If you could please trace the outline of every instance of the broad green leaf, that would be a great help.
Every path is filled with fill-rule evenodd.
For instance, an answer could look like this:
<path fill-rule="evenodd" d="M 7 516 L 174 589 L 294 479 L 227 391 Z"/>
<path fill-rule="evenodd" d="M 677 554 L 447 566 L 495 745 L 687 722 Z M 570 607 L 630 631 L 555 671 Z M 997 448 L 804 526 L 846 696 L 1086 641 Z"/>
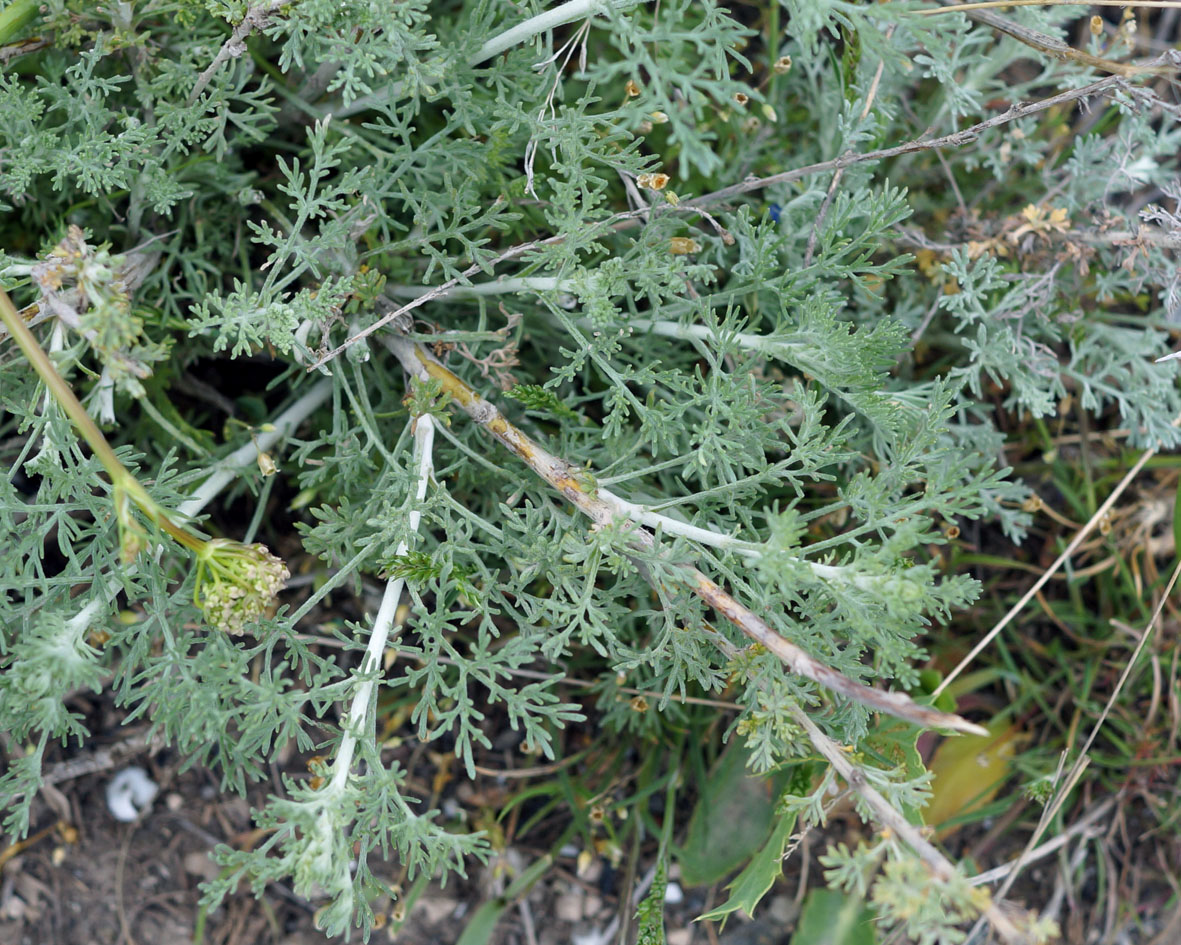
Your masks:
<path fill-rule="evenodd" d="M 704 789 L 690 820 L 688 835 L 679 857 L 683 882 L 690 886 L 708 885 L 719 881 L 749 859 L 765 841 L 775 816 L 776 782 L 782 783 L 782 775 L 755 777 L 749 775 L 746 766 L 749 755 L 744 745 L 735 742 L 724 753 L 709 773 Z"/>
<path fill-rule="evenodd" d="M 723 920 L 731 913 L 740 910 L 752 916 L 756 906 L 781 876 L 783 859 L 797 819 L 795 812 L 780 815 L 771 838 L 752 858 L 736 879 L 728 885 L 731 895 L 726 902 L 700 917 L 709 920 Z"/>
<path fill-rule="evenodd" d="M 806 898 L 797 929 L 791 940 L 791 945 L 875 945 L 877 939 L 873 913 L 860 898 L 844 893 L 823 888 L 816 888 L 811 891 Z"/>
<path fill-rule="evenodd" d="M 988 726 L 990 736 L 958 736 L 945 739 L 936 751 L 929 766 L 934 777 L 931 800 L 923 812 L 926 823 L 940 828 L 942 837 L 961 826 L 966 815 L 986 805 L 997 793 L 1012 772 L 1012 760 L 1021 739 L 1020 730 L 1004 721 L 995 721 Z"/>

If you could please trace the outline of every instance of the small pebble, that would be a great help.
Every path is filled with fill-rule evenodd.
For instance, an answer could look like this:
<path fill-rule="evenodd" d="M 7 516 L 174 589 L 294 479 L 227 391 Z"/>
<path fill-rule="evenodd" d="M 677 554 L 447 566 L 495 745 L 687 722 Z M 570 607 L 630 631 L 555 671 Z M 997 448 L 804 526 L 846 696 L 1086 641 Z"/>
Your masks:
<path fill-rule="evenodd" d="M 117 820 L 127 823 L 134 822 L 151 803 L 160 789 L 148 776 L 144 769 L 137 766 L 130 766 L 117 773 L 106 786 L 106 798 L 108 809 Z"/>
<path fill-rule="evenodd" d="M 583 916 L 583 897 L 578 891 L 572 891 L 560 895 L 555 899 L 553 908 L 555 916 L 559 921 L 570 922 L 578 922 Z"/>

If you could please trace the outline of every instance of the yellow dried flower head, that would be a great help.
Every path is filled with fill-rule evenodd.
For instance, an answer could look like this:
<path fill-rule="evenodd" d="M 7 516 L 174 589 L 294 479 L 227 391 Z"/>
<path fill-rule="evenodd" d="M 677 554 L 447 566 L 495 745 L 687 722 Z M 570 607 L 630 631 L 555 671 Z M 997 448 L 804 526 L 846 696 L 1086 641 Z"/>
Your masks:
<path fill-rule="evenodd" d="M 646 173 L 638 176 L 637 180 L 638 186 L 648 189 L 659 191 L 666 187 L 670 179 L 668 175 L 663 173 Z"/>
<path fill-rule="evenodd" d="M 1068 212 L 1065 208 L 1058 208 L 1039 206 L 1030 203 L 1021 212 L 1020 217 L 1024 221 L 1008 234 L 1008 239 L 1014 243 L 1027 233 L 1032 233 L 1045 236 L 1052 232 L 1064 233 L 1070 230 L 1070 222 Z"/>

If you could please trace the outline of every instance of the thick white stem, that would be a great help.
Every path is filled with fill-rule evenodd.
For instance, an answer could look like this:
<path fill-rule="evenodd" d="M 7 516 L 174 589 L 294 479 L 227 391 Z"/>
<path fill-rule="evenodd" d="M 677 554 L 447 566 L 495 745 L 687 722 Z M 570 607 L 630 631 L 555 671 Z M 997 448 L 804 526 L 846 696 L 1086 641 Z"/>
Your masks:
<path fill-rule="evenodd" d="M 621 498 L 602 487 L 597 487 L 597 494 L 621 515 L 668 534 L 684 537 L 697 543 L 727 551 L 757 560 L 764 556 L 765 548 L 761 545 L 708 529 L 682 522 Z M 888 576 L 867 575 L 859 573 L 847 566 L 827 565 L 795 557 L 794 562 L 807 567 L 817 578 L 834 583 L 851 584 L 861 589 L 868 590 L 880 589 L 882 583 L 894 579 Z"/>
<path fill-rule="evenodd" d="M 706 325 L 686 325 L 679 322 L 664 320 L 634 319 L 629 324 L 637 332 L 649 331 L 655 334 L 680 340 L 720 341 L 722 336 L 718 332 Z M 730 338 L 741 347 L 775 357 L 777 351 L 784 351 L 792 349 L 805 349 L 812 346 L 798 342 L 785 342 L 750 333 L 729 333 L 725 337 Z"/>
<path fill-rule="evenodd" d="M 569 0 L 571 1 L 538 14 L 488 40 L 470 61 L 469 65 L 476 65 L 512 47 L 525 42 L 539 34 L 555 28 L 590 16 L 609 5 L 622 6 L 626 0 Z"/>
<path fill-rule="evenodd" d="M 259 434 L 251 441 L 218 462 L 215 469 L 206 479 L 176 510 L 178 518 L 191 518 L 200 512 L 222 489 L 245 469 L 256 463 L 260 452 L 268 450 L 282 439 L 290 435 L 298 425 L 328 399 L 332 390 L 332 381 L 325 379 L 314 385 L 271 423 L 269 429 Z"/>
<path fill-rule="evenodd" d="M 571 0 L 566 3 L 530 18 L 488 40 L 469 61 L 468 65 L 475 66 L 518 44 L 526 42 L 538 34 L 571 22 L 588 17 L 609 6 L 620 7 L 633 4 L 638 0 Z M 404 87 L 403 83 L 395 82 L 389 86 L 359 98 L 348 104 L 341 103 L 325 109 L 324 113 L 338 118 L 344 118 L 400 97 Z"/>
<path fill-rule="evenodd" d="M 457 297 L 490 296 L 527 291 L 551 291 L 561 288 L 561 282 L 555 277 L 504 277 L 493 281 L 469 285 L 456 285 L 432 297 L 438 300 Z M 395 298 L 415 299 L 436 291 L 436 286 L 394 285 L 386 287 L 385 293 Z"/>
<path fill-rule="evenodd" d="M 359 734 L 363 730 L 377 684 L 376 679 L 366 679 L 359 684 L 353 698 L 339 749 L 333 762 L 328 790 L 335 792 L 343 790 L 351 769 Z M 374 672 L 382 666 L 382 659 L 404 586 L 404 579 L 398 578 L 388 582 L 375 620 L 361 668 L 361 672 Z M 420 508 L 425 497 L 432 467 L 434 423 L 430 415 L 425 414 L 415 419 L 415 458 L 419 474 L 413 507 L 408 516 L 411 531 L 417 531 L 421 518 Z M 399 542 L 396 555 L 403 555 L 409 550 L 407 542 Z"/>

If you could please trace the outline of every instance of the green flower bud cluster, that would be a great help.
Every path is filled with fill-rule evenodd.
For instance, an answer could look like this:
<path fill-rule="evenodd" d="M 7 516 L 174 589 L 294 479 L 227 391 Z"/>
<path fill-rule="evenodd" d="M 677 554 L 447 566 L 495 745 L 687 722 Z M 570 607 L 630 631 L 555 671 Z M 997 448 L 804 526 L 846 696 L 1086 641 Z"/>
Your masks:
<path fill-rule="evenodd" d="M 274 555 L 262 544 L 248 545 L 228 539 L 212 539 L 197 551 L 198 569 L 194 595 L 196 604 L 201 607 L 210 626 L 233 635 L 242 634 L 247 624 L 261 617 L 291 575 L 283 561 Z"/>

